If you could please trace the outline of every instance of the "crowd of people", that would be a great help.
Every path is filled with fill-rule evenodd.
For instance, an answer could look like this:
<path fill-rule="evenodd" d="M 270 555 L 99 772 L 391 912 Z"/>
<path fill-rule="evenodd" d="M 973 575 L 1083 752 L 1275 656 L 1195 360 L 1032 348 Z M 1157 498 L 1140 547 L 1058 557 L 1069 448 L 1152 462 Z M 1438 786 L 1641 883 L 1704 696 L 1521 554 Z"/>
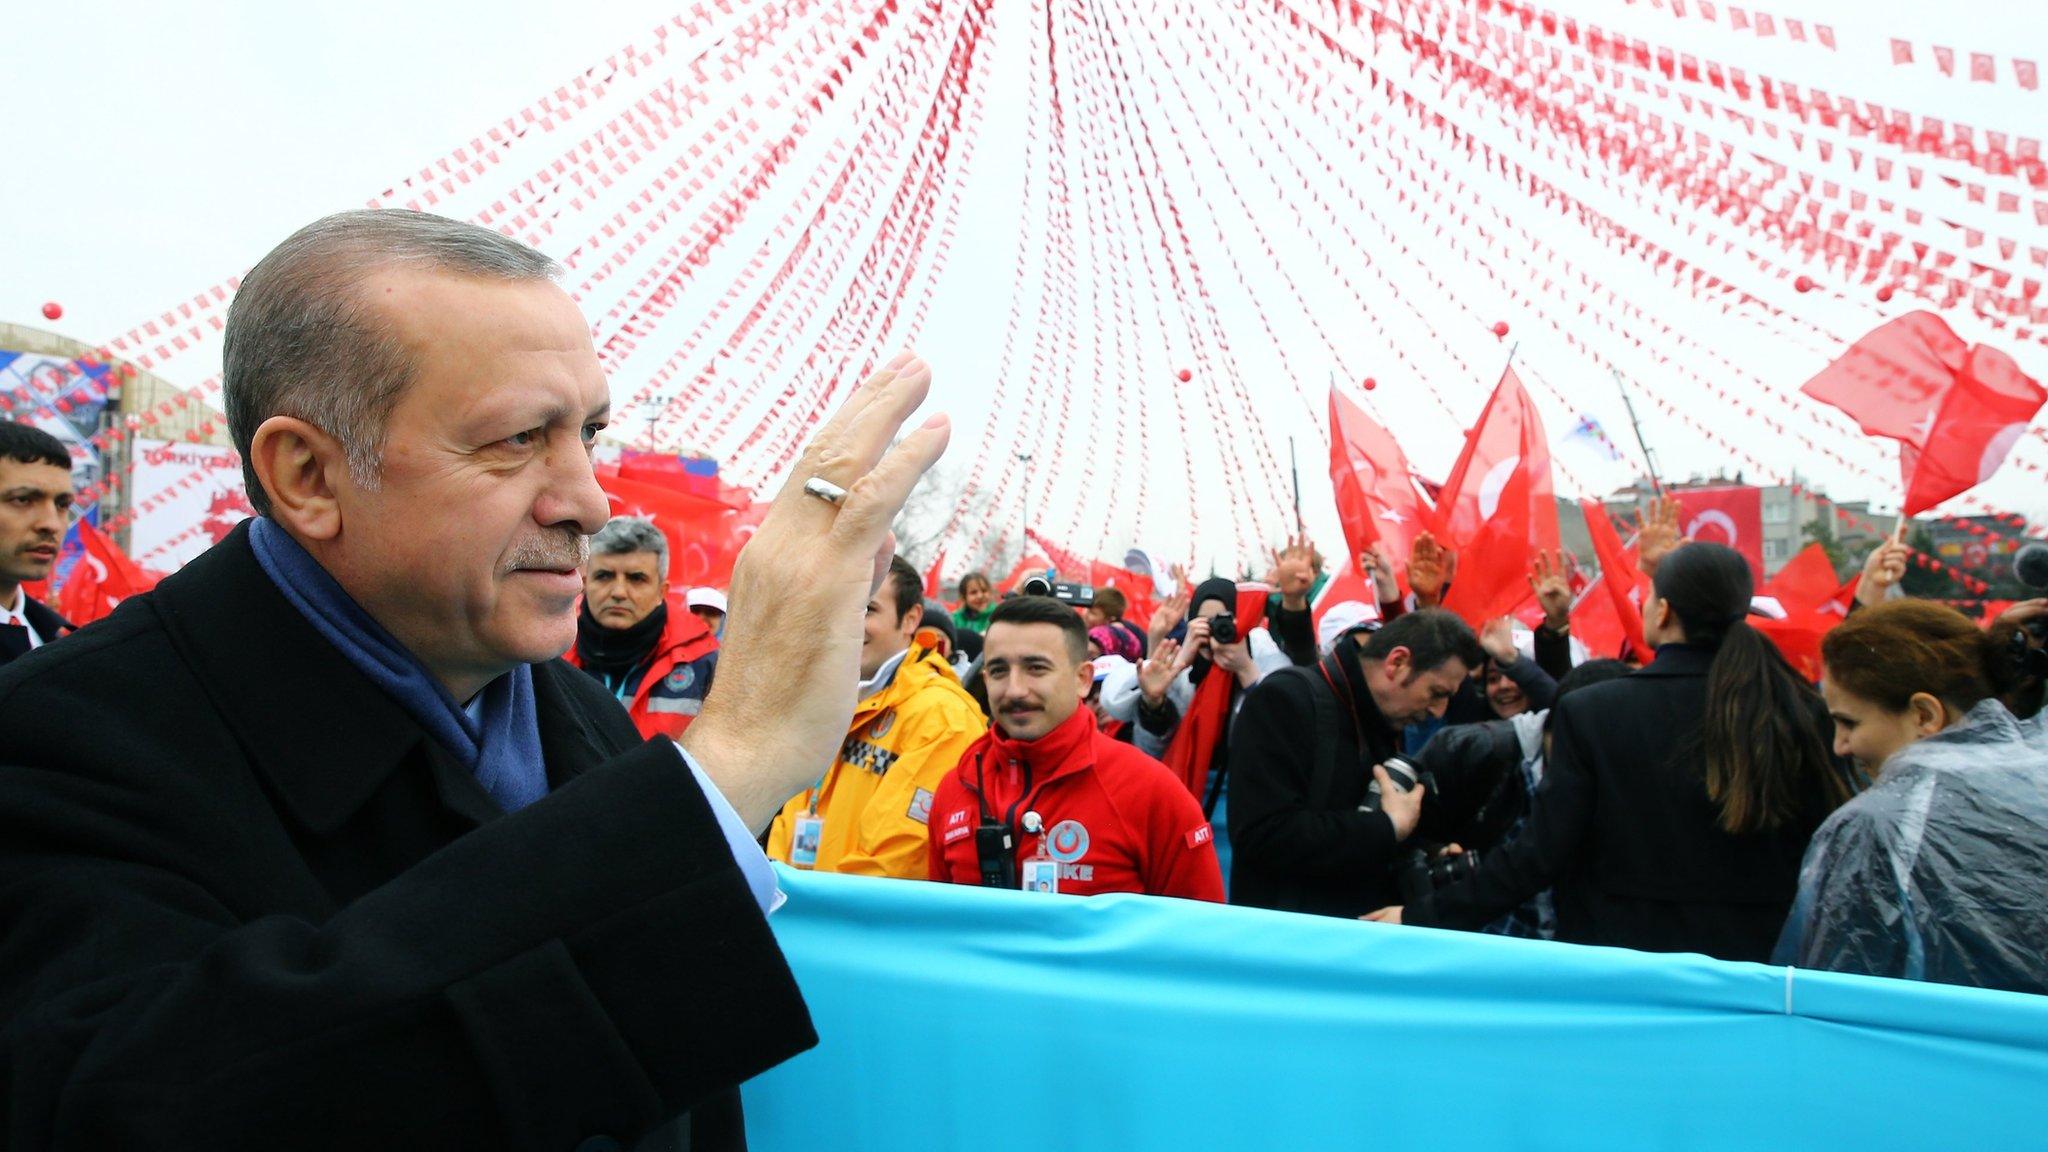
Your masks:
<path fill-rule="evenodd" d="M 1456 560 L 1424 533 L 1411 557 L 1361 556 L 1379 599 L 1329 607 L 1319 637 L 1310 605 L 1324 561 L 1307 540 L 1288 541 L 1263 582 L 1188 581 L 1180 571 L 1146 628 L 1128 620 L 1125 593 L 1105 584 L 1075 602 L 998 588 L 983 571 L 960 578 L 953 607 L 923 599 L 918 571 L 895 557 L 866 612 L 857 707 L 838 757 L 777 815 L 765 843 L 771 857 L 799 868 L 1077 894 L 1124 892 L 1215 900 L 1280 910 L 2045 991 L 2048 893 L 2048 776 L 2031 769 L 2048 751 L 2038 721 L 2048 604 L 2028 601 L 1984 629 L 1944 605 L 1898 599 L 1908 550 L 1891 541 L 1871 553 L 1847 621 L 1828 636 L 1823 683 L 1808 684 L 1749 621 L 1756 575 L 1733 549 L 1680 540 L 1667 505 L 1646 517 L 1641 564 L 1653 581 L 1643 623 L 1654 660 L 1580 659 L 1570 635 L 1571 588 L 1559 557 L 1533 556 L 1529 584 L 1543 617 L 1531 629 L 1504 617 L 1474 628 L 1440 607 Z M 650 646 L 660 628 L 625 613 L 613 573 L 622 562 L 657 588 L 666 546 L 653 524 L 619 518 L 597 537 L 586 583 L 583 637 L 638 634 L 649 678 L 672 666 Z M 1966 780 L 1919 770 L 1920 793 L 1900 785 L 1913 762 L 1967 769 L 1978 755 L 1997 759 Z M 679 731 L 635 710 L 649 736 Z M 1906 896 L 1890 881 L 1895 865 L 1917 880 Z"/>
<path fill-rule="evenodd" d="M 1680 539 L 1671 515 L 1651 515 L 1638 539 L 1647 663 L 1589 657 L 1570 635 L 1573 591 L 1557 556 L 1528 557 L 1536 622 L 1468 621 L 1442 607 L 1458 558 L 1430 535 L 1355 558 L 1376 601 L 1313 607 L 1326 575 L 1310 541 L 1287 540 L 1261 582 L 1171 573 L 1146 620 L 1118 588 L 1005 589 L 974 572 L 943 605 L 889 544 L 888 526 L 949 435 L 943 417 L 903 431 L 931 379 L 914 356 L 889 361 L 819 430 L 723 589 L 671 589 L 669 541 L 653 522 L 611 515 L 589 460 L 610 399 L 582 320 L 541 255 L 488 231 L 420 214 L 366 211 L 319 220 L 278 247 L 245 279 L 227 320 L 224 396 L 257 517 L 153 591 L 77 631 L 24 590 L 54 566 L 74 502 L 68 451 L 36 428 L 0 423 L 0 1075 L 12 1145 L 297 1142 L 291 1114 L 344 1117 L 323 1143 L 446 1133 L 445 1146 L 552 1146 L 609 1131 L 708 1149 L 744 1144 L 736 1085 L 816 1041 L 802 1000 L 766 924 L 782 899 L 769 858 L 799 869 L 1076 896 L 1129 893 L 2048 993 L 2048 600 L 2023 602 L 1987 627 L 1900 592 L 1909 553 L 1896 539 L 1874 552 L 1812 684 L 1750 622 L 1757 574 L 1730 548 Z"/>

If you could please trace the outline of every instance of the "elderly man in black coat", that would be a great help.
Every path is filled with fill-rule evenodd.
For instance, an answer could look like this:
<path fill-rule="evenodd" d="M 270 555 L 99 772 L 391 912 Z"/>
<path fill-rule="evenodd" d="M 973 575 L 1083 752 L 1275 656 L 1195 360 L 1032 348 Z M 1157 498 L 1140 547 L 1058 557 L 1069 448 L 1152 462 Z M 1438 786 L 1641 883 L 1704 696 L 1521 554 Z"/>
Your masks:
<path fill-rule="evenodd" d="M 610 402 L 586 324 L 541 255 L 482 229 L 415 213 L 353 212 L 314 223 L 250 272 L 228 318 L 224 392 L 258 517 L 204 556 L 82 634 L 0 673 L 0 1071 L 6 1147 L 465 1148 L 743 1147 L 737 1085 L 815 1042 L 806 1009 L 764 917 L 780 896 L 751 836 L 832 756 L 852 711 L 862 610 L 888 549 L 887 523 L 948 436 L 942 418 L 889 445 L 930 384 L 923 365 L 903 356 L 865 383 L 814 441 L 735 570 L 727 663 L 685 742 L 642 742 L 615 699 L 557 658 L 573 641 L 583 543 L 608 517 L 587 453 Z"/>

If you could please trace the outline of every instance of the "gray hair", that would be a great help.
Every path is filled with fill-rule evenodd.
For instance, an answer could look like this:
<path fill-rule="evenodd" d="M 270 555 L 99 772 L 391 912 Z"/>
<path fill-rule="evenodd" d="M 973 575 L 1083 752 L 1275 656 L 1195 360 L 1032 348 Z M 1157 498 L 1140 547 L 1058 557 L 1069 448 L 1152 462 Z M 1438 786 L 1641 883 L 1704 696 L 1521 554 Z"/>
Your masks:
<path fill-rule="evenodd" d="M 415 375 L 416 364 L 364 297 L 362 287 L 373 273 L 395 267 L 431 268 L 473 277 L 504 280 L 553 280 L 562 268 L 535 249 L 482 227 L 426 213 L 387 209 L 340 212 L 306 225 L 266 255 L 244 279 L 229 309 L 224 336 L 223 397 L 233 445 L 241 453 L 248 498 L 259 515 L 271 509 L 251 460 L 252 439 L 263 421 L 280 414 L 303 420 L 338 440 L 345 450 L 351 479 L 367 488 L 377 485 L 388 417 Z"/>
<path fill-rule="evenodd" d="M 614 517 L 590 540 L 589 547 L 591 556 L 652 552 L 657 558 L 658 577 L 665 584 L 670 570 L 667 539 L 651 520 L 635 517 Z"/>

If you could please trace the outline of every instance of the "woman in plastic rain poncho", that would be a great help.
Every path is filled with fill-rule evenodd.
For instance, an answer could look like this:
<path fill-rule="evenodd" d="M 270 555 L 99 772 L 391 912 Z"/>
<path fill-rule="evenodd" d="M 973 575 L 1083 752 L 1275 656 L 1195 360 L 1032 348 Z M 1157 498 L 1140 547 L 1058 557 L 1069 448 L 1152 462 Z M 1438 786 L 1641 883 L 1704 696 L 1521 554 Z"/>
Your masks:
<path fill-rule="evenodd" d="M 1836 725 L 1836 753 L 1851 756 L 1873 784 L 1824 822 L 1805 855 L 1796 900 L 1774 959 L 1812 968 L 2040 993 L 2048 992 L 2048 730 L 2040 716 L 2019 721 L 1998 698 L 2023 672 L 2015 645 L 1995 640 L 1954 609 L 1921 601 L 1899 600 L 1857 613 L 1824 638 L 1824 694 Z"/>

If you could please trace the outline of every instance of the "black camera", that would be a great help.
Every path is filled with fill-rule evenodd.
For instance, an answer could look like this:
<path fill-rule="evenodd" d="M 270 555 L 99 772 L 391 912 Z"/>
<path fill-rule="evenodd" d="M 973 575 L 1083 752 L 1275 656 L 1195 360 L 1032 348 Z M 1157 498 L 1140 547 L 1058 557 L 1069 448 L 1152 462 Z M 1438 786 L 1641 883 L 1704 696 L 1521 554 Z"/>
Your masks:
<path fill-rule="evenodd" d="M 1041 576 L 1026 578 L 1020 587 L 1021 594 L 1049 597 L 1076 607 L 1088 607 L 1094 604 L 1094 589 L 1089 585 L 1080 583 L 1053 581 Z"/>
<path fill-rule="evenodd" d="M 1240 639 L 1237 621 L 1232 613 L 1224 612 L 1210 617 L 1210 637 L 1213 643 L 1221 645 L 1229 645 L 1237 643 Z"/>
<path fill-rule="evenodd" d="M 1400 873 L 1400 885 L 1404 904 L 1415 904 L 1427 898 L 1438 889 L 1455 883 L 1473 874 L 1477 869 L 1478 855 L 1475 851 L 1432 858 L 1429 853 L 1419 849 L 1408 852 Z"/>

